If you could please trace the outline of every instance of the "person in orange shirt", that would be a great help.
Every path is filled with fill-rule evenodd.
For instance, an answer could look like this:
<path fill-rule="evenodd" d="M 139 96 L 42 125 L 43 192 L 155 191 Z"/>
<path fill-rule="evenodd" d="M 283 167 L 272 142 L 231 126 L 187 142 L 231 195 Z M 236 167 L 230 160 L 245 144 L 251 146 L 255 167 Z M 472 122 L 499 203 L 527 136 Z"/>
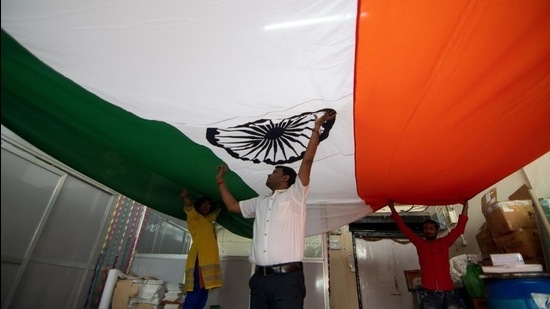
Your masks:
<path fill-rule="evenodd" d="M 467 214 L 468 210 L 468 203 L 464 201 L 462 212 L 459 216 L 458 222 L 455 228 L 444 237 L 438 238 L 439 225 L 436 221 L 428 219 L 423 222 L 423 230 L 424 238 L 417 235 L 405 224 L 400 216 L 395 209 L 393 202 L 391 200 L 388 206 L 392 212 L 391 216 L 399 228 L 412 243 L 416 247 L 421 271 L 422 284 L 422 288 L 419 293 L 421 308 L 426 309 L 456 309 L 463 308 L 463 303 L 459 294 L 455 291 L 455 287 L 450 274 L 449 249 L 459 236 L 464 233 L 465 227 L 468 220 Z"/>

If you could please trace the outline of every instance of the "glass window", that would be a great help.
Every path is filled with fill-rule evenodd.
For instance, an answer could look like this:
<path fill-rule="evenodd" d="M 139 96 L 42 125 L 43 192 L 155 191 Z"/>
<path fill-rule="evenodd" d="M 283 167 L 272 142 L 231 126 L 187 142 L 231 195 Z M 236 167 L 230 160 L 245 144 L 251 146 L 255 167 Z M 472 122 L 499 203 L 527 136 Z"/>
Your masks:
<path fill-rule="evenodd" d="M 191 236 L 187 229 L 186 221 L 176 219 L 148 208 L 148 214 L 144 221 L 140 238 L 137 245 L 137 253 L 178 254 L 187 254 L 191 245 Z"/>

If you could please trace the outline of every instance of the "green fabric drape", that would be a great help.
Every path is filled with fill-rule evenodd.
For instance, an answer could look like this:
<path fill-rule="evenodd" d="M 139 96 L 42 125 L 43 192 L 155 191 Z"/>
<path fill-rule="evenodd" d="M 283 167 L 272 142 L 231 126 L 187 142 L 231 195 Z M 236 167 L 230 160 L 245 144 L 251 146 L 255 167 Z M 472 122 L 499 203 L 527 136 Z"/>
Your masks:
<path fill-rule="evenodd" d="M 215 179 L 216 166 L 223 163 L 211 150 L 190 140 L 180 131 L 166 123 L 143 119 L 104 100 L 53 70 L 30 53 L 2 29 L 1 39 L 1 122 L 5 126 L 38 148 L 70 167 L 116 191 L 144 205 L 171 216 L 186 219 L 179 196 L 182 186 L 191 191 L 194 196 L 205 195 L 219 201 L 220 197 Z M 223 208 L 217 221 L 236 235 L 252 238 L 252 220 L 246 219 Z M 238 200 L 258 195 L 233 172 L 227 174 L 226 181 Z"/>

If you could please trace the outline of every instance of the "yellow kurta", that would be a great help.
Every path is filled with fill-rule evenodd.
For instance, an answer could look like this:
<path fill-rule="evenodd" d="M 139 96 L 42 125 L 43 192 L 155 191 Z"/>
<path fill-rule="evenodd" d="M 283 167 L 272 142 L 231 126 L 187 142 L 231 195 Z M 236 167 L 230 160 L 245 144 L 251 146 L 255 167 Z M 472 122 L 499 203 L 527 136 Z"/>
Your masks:
<path fill-rule="evenodd" d="M 194 283 L 194 268 L 197 256 L 199 259 L 199 266 L 206 289 L 211 289 L 221 287 L 222 283 L 220 261 L 217 241 L 214 227 L 212 223 L 217 217 L 217 212 L 214 212 L 205 217 L 199 213 L 192 207 L 185 207 L 184 209 L 187 215 L 187 220 L 188 228 L 193 240 L 188 256 L 186 267 L 185 286 L 187 291 L 192 291 Z"/>

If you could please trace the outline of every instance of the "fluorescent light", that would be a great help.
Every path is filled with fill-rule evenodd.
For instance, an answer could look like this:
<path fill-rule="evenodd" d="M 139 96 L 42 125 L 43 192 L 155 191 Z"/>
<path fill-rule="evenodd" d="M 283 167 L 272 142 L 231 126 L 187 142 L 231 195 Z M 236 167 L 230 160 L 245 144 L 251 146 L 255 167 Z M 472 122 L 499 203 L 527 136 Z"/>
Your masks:
<path fill-rule="evenodd" d="M 319 18 L 310 19 L 290 22 L 280 23 L 268 25 L 263 28 L 267 31 L 271 30 L 275 30 L 285 28 L 297 27 L 315 24 L 331 22 L 344 20 L 353 18 L 355 15 L 349 14 L 343 16 L 339 15 Z"/>

